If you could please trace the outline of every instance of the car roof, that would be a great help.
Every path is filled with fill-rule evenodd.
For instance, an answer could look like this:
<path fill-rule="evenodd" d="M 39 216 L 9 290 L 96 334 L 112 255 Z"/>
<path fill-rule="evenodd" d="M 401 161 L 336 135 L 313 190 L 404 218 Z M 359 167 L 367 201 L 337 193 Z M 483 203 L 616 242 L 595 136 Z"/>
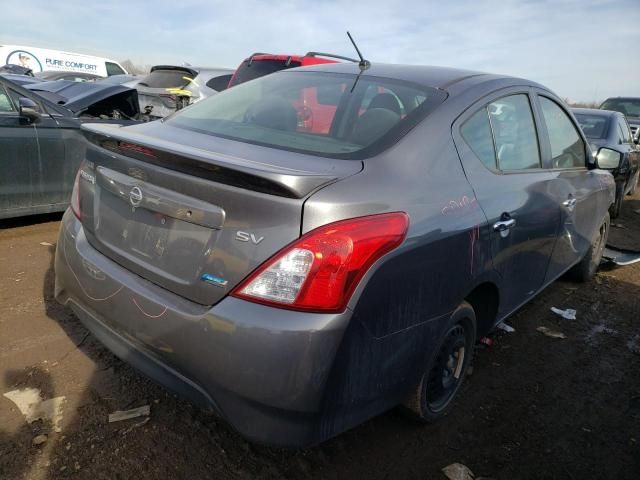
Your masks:
<path fill-rule="evenodd" d="M 382 77 L 406 81 L 444 90 L 449 86 L 467 79 L 485 76 L 489 79 L 512 79 L 519 82 L 524 82 L 518 78 L 500 75 L 495 75 L 482 72 L 446 67 L 415 65 L 373 63 L 362 74 L 363 76 L 376 77 Z M 325 63 L 321 64 L 293 69 L 288 71 L 302 70 L 335 73 L 360 74 L 361 71 L 357 63 Z M 526 83 L 534 85 L 533 82 Z"/>
<path fill-rule="evenodd" d="M 310 52 L 304 55 L 300 55 L 257 53 L 253 54 L 242 61 L 245 62 L 251 60 L 252 62 L 261 61 L 283 61 L 300 63 L 304 66 L 310 65 L 336 63 L 340 61 L 350 61 L 349 57 L 336 56 L 329 54 L 317 52 Z"/>
<path fill-rule="evenodd" d="M 608 117 L 620 115 L 624 115 L 622 113 L 614 111 L 608 110 L 599 109 L 591 108 L 576 108 L 571 108 L 574 114 L 587 114 L 599 116 L 604 117 Z"/>
<path fill-rule="evenodd" d="M 609 100 L 631 100 L 635 101 L 636 100 L 640 100 L 640 97 L 631 97 L 633 96 L 625 97 L 618 96 L 616 97 L 609 97 L 603 101 L 603 103 Z"/>
<path fill-rule="evenodd" d="M 67 75 L 82 75 L 86 76 L 99 77 L 99 75 L 87 72 L 70 71 L 60 70 L 48 70 L 46 71 L 37 72 L 33 75 L 38 76 L 54 76 L 58 75 L 62 76 Z"/>
<path fill-rule="evenodd" d="M 223 67 L 199 67 L 188 65 L 190 66 L 170 65 L 153 65 L 150 71 L 163 70 L 179 70 L 192 72 L 196 74 L 210 73 L 219 74 L 233 73 L 234 69 Z"/>
<path fill-rule="evenodd" d="M 4 73 L 0 73 L 0 77 L 10 80 L 16 83 L 21 85 L 26 84 L 38 83 L 43 81 L 35 77 L 24 75 L 12 74 Z"/>

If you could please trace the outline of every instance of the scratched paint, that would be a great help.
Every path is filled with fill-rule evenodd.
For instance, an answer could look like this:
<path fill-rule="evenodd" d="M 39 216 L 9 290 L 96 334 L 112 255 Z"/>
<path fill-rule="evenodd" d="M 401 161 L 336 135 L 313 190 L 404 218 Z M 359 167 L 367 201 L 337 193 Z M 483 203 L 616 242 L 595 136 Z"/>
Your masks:
<path fill-rule="evenodd" d="M 68 258 L 67 251 L 67 244 L 68 238 L 65 234 L 62 247 L 65 260 L 71 272 L 83 293 L 90 299 L 96 302 L 102 302 L 110 299 L 117 295 L 123 288 L 123 284 L 115 291 L 109 295 L 105 297 L 95 297 L 91 295 L 87 292 L 75 271 L 71 263 Z M 69 231 L 67 226 L 66 232 L 71 238 L 75 238 Z"/>
<path fill-rule="evenodd" d="M 131 299 L 133 303 L 139 310 L 142 313 L 149 318 L 153 318 L 154 319 L 162 317 L 166 312 L 169 308 L 165 305 L 163 309 L 160 313 L 156 314 L 153 314 L 146 311 L 143 308 L 136 300 L 135 297 L 131 296 Z"/>
<path fill-rule="evenodd" d="M 475 198 L 470 198 L 465 195 L 459 199 L 455 199 L 451 200 L 446 204 L 442 207 L 441 211 L 442 215 L 447 215 L 454 212 L 464 209 L 473 208 L 477 206 L 477 202 Z"/>

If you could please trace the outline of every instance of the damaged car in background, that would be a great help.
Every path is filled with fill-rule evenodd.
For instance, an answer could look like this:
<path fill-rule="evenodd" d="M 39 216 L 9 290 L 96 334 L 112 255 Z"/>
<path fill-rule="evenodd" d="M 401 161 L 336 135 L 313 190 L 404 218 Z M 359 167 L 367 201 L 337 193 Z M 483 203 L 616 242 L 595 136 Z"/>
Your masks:
<path fill-rule="evenodd" d="M 0 76 L 0 219 L 47 212 L 64 211 L 69 202 L 74 178 L 85 152 L 85 140 L 79 128 L 85 122 L 126 125 L 137 123 L 146 119 L 140 112 L 136 90 L 122 86 L 89 82 L 74 82 L 68 81 L 40 82 L 22 86 Z"/>
<path fill-rule="evenodd" d="M 152 67 L 148 75 L 134 85 L 138 92 L 140 106 L 144 112 L 154 118 L 162 118 L 186 106 L 208 97 L 226 89 L 233 73 L 232 69 L 218 68 L 203 68 L 188 66 L 157 65 Z"/>

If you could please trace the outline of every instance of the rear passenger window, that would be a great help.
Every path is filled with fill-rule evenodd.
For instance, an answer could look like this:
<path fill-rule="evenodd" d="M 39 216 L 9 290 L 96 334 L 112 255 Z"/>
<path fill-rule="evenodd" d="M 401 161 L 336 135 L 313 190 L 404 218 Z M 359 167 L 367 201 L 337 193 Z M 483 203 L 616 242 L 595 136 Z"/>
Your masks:
<path fill-rule="evenodd" d="M 493 170 L 496 170 L 496 157 L 489 120 L 486 109 L 484 108 L 477 112 L 463 124 L 460 131 L 462 136 L 471 149 L 484 165 Z"/>
<path fill-rule="evenodd" d="M 622 137 L 623 143 L 631 144 L 633 141 L 629 126 L 625 119 L 619 118 L 618 121 L 620 128 L 622 132 Z"/>
<path fill-rule="evenodd" d="M 499 169 L 508 171 L 540 168 L 540 158 L 537 135 L 528 96 L 524 94 L 518 94 L 499 99 L 488 105 L 489 116 L 493 132 Z"/>
<path fill-rule="evenodd" d="M 3 113 L 14 112 L 15 110 L 9 97 L 2 86 L 1 84 L 0 86 L 0 113 Z"/>
<path fill-rule="evenodd" d="M 546 125 L 551 146 L 552 162 L 553 168 L 561 168 L 586 167 L 585 149 L 585 145 L 573 123 L 563 109 L 550 99 L 543 97 L 539 97 L 543 115 Z"/>

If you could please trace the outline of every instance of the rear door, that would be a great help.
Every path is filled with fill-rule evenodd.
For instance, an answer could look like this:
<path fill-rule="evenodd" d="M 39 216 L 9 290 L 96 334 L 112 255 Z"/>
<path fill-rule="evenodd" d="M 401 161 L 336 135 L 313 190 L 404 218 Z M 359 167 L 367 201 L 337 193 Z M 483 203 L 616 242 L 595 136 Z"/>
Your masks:
<path fill-rule="evenodd" d="M 500 314 L 505 314 L 512 311 L 527 300 L 542 287 L 558 229 L 559 209 L 556 201 L 550 193 L 550 187 L 554 177 L 552 173 L 542 168 L 540 146 L 528 89 L 518 89 L 514 88 L 495 93 L 479 104 L 468 110 L 454 125 L 453 133 L 466 173 L 492 229 L 491 248 L 494 266 L 502 278 Z"/>
<path fill-rule="evenodd" d="M 32 127 L 37 134 L 38 155 L 31 158 L 32 205 L 37 207 L 57 209 L 60 205 L 68 203 L 75 175 L 79 162 L 74 162 L 75 169 L 70 166 L 66 159 L 66 142 L 70 132 L 61 129 L 56 118 L 49 113 L 46 107 L 39 97 L 31 92 L 8 87 L 9 95 L 14 99 L 14 103 L 18 103 L 18 98 L 23 97 L 28 98 L 37 104 L 41 114 L 38 122 Z M 78 135 L 79 127 L 76 123 L 74 134 Z"/>
<path fill-rule="evenodd" d="M 17 105 L 10 96 L 4 85 L 0 81 L 0 218 L 30 213 L 30 209 L 34 206 L 34 176 L 37 176 L 38 152 L 37 133 L 35 128 L 27 119 L 20 116 Z"/>
<path fill-rule="evenodd" d="M 535 98 L 541 125 L 541 137 L 544 141 L 544 163 L 553 177 L 549 190 L 549 194 L 557 205 L 560 213 L 560 228 L 547 275 L 547 281 L 552 281 L 581 259 L 587 251 L 606 210 L 606 193 L 599 193 L 604 187 L 600 185 L 597 172 L 587 170 L 588 146 L 573 118 L 560 102 L 545 92 L 539 91 Z"/>

